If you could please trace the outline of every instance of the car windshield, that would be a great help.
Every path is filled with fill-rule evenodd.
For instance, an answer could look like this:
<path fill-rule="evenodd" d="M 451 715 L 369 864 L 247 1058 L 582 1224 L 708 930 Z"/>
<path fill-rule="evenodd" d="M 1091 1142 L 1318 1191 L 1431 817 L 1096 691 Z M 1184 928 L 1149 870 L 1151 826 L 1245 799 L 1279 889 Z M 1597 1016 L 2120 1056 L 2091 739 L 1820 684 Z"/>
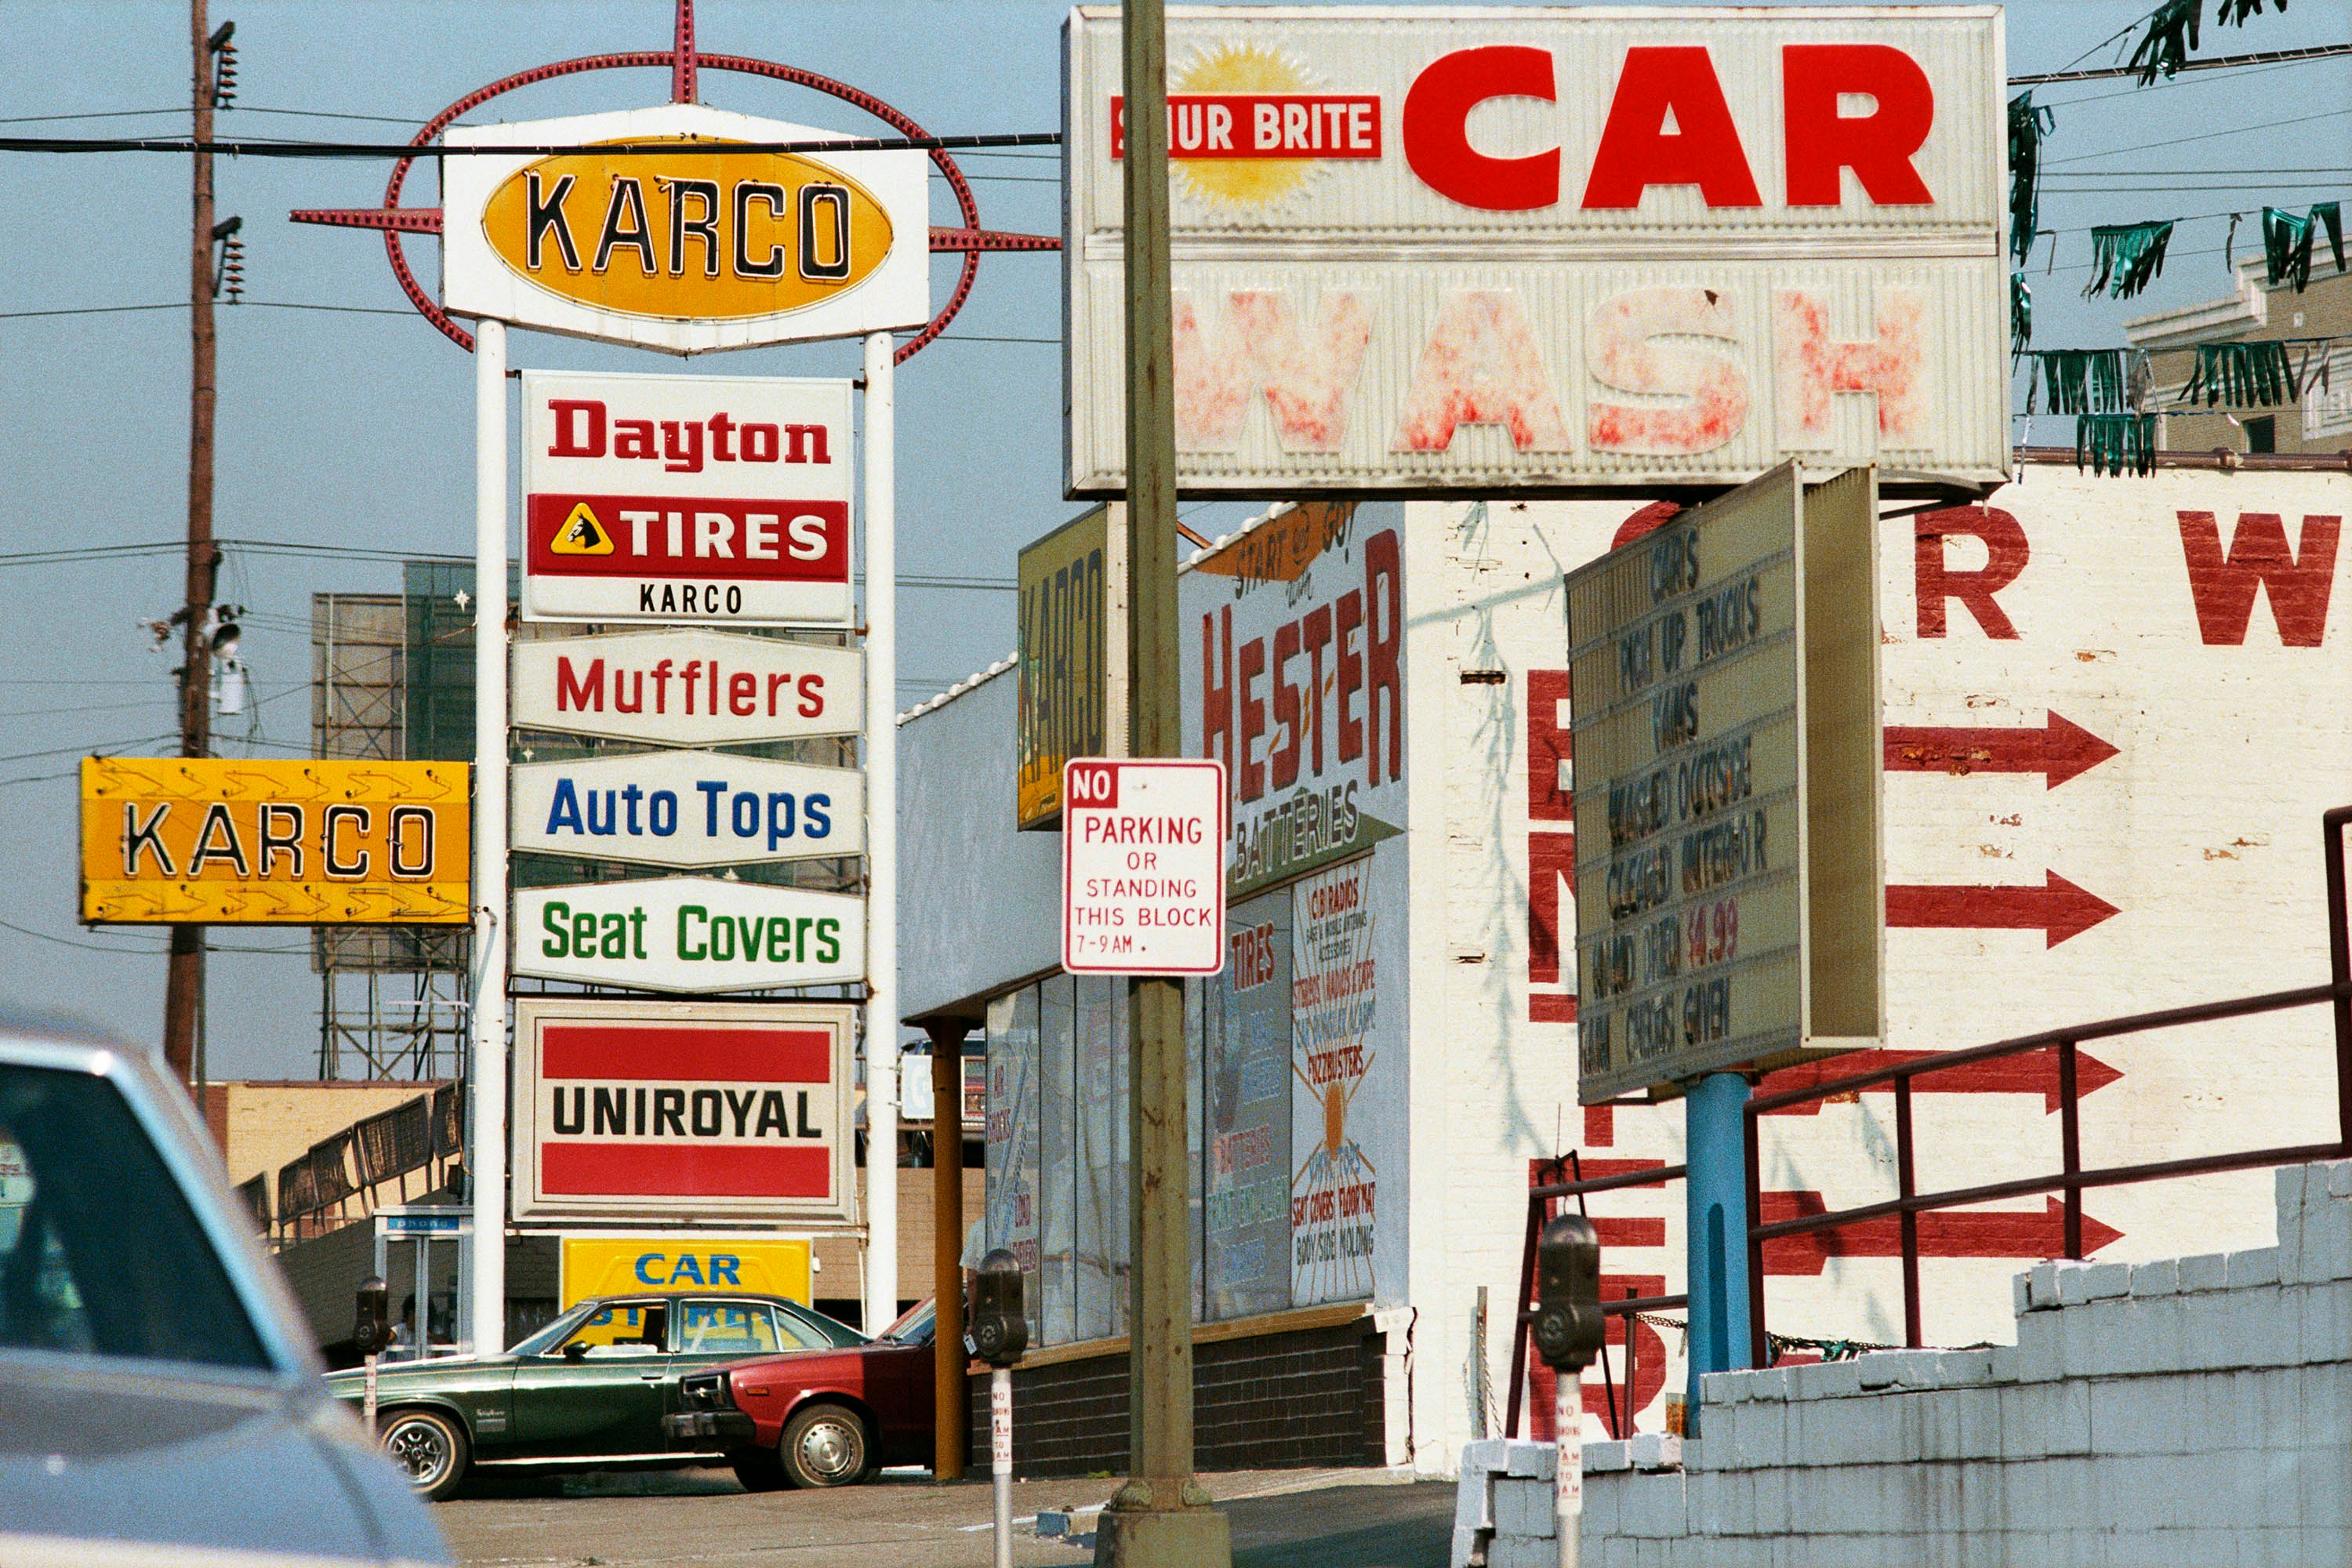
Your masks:
<path fill-rule="evenodd" d="M 219 1255 L 157 1149 L 113 1083 L 86 1072 L 0 1065 L 0 1347 L 267 1369 L 271 1364 Z"/>
<path fill-rule="evenodd" d="M 935 1333 L 934 1305 L 933 1300 L 926 1300 L 906 1312 L 880 1335 L 880 1339 L 910 1344 L 927 1344 L 932 1342 Z"/>
<path fill-rule="evenodd" d="M 513 1346 L 508 1353 L 517 1355 L 528 1355 L 546 1352 L 569 1336 L 585 1318 L 597 1310 L 601 1303 L 591 1301 L 575 1306 Z"/>

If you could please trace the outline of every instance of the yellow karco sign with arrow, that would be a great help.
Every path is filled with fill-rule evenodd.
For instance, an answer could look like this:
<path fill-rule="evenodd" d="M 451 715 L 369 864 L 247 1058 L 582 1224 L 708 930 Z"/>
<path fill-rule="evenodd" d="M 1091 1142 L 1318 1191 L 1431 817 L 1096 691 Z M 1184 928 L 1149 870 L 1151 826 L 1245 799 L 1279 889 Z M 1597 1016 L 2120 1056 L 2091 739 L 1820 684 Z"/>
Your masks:
<path fill-rule="evenodd" d="M 84 923 L 241 923 L 251 924 L 466 923 L 469 919 L 469 769 L 465 763 L 380 761 L 88 758 L 81 766 L 82 850 L 80 918 Z"/>

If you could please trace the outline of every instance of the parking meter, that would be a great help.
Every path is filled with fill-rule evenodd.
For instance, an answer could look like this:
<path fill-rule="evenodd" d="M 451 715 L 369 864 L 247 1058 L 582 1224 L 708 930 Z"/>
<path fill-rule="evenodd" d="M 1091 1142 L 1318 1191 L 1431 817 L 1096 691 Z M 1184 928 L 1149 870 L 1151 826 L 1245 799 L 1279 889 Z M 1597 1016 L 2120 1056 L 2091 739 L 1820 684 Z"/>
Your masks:
<path fill-rule="evenodd" d="M 1582 1497 L 1581 1424 L 1583 1415 L 1580 1373 L 1599 1355 L 1604 1340 L 1599 1293 L 1600 1249 L 1594 1226 L 1582 1216 L 1564 1215 L 1547 1222 L 1538 1240 L 1536 1266 L 1537 1299 L 1530 1333 L 1538 1354 L 1554 1370 L 1556 1380 L 1555 1430 L 1557 1447 L 1555 1487 L 1556 1530 L 1561 1568 L 1576 1568 L 1579 1549 Z"/>
<path fill-rule="evenodd" d="M 976 1274 L 971 1335 L 975 1352 L 991 1365 L 991 1426 L 995 1529 L 995 1562 L 998 1568 L 1011 1568 L 1012 1392 L 1010 1368 L 1020 1357 L 1027 1342 L 1023 1273 L 1015 1256 L 1008 1250 L 996 1247 L 983 1256 Z"/>
<path fill-rule="evenodd" d="M 979 1358 L 997 1367 L 1009 1367 L 1018 1361 L 1027 1342 L 1023 1273 L 1014 1255 L 999 1247 L 987 1253 L 981 1262 L 976 1278 L 971 1331 L 973 1346 Z"/>
<path fill-rule="evenodd" d="M 377 1359 L 389 1342 L 388 1288 L 381 1277 L 370 1276 L 362 1281 L 356 1293 L 356 1319 L 353 1336 L 354 1345 L 365 1363 L 363 1413 L 366 1426 L 372 1436 L 376 1428 L 377 1386 Z"/>
<path fill-rule="evenodd" d="M 1599 1295 L 1599 1246 L 1594 1226 L 1580 1215 L 1560 1215 L 1547 1222 L 1538 1241 L 1537 1302 L 1532 1334 L 1538 1355 L 1557 1372 L 1580 1372 L 1594 1362 L 1603 1343 L 1603 1324 Z"/>

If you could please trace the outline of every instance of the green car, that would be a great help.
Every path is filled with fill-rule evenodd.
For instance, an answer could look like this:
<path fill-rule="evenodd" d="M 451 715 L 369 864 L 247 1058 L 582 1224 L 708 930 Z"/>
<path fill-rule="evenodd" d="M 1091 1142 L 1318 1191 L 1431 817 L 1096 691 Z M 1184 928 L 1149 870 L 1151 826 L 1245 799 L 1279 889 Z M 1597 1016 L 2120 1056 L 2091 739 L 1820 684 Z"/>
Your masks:
<path fill-rule="evenodd" d="M 423 1495 L 438 1501 L 453 1493 L 473 1465 L 628 1462 L 678 1458 L 665 1446 L 663 1417 L 677 1411 L 680 1376 L 746 1358 L 865 1344 L 859 1331 L 791 1300 L 769 1296 L 648 1292 L 583 1301 L 502 1355 L 436 1358 L 381 1365 L 378 1379 L 378 1426 L 383 1446 Z M 328 1375 L 331 1392 L 355 1408 L 364 1402 L 364 1370 L 352 1368 Z"/>

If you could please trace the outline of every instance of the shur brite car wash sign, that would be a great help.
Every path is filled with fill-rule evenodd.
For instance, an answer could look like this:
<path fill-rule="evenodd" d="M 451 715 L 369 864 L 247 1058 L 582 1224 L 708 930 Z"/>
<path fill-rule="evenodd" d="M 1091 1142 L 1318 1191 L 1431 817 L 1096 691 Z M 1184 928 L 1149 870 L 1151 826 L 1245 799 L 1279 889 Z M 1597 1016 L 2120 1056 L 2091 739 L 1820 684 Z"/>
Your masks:
<path fill-rule="evenodd" d="M 511 707 L 516 726 L 678 745 L 717 745 L 858 733 L 863 722 L 863 655 L 856 649 L 692 629 L 589 637 L 538 639 L 516 644 L 512 655 Z"/>
<path fill-rule="evenodd" d="M 1795 455 L 1823 470 L 1870 465 L 1990 482 L 2005 476 L 2008 437 L 2003 46 L 1999 8 L 1340 8 L 1190 6 L 1170 13 L 1167 39 L 1176 447 L 1185 489 L 1242 493 L 1739 483 Z M 1069 488 L 1074 495 L 1117 495 L 1125 484 L 1121 47 L 1117 7 L 1086 5 L 1067 25 Z"/>
<path fill-rule="evenodd" d="M 452 313 L 489 317 L 540 329 L 688 353 L 919 326 L 929 317 L 927 155 L 919 150 L 779 153 L 753 148 L 837 139 L 840 133 L 676 102 L 635 110 L 538 121 L 450 128 L 444 139 L 452 145 L 517 148 L 444 160 L 443 299 Z"/>
<path fill-rule="evenodd" d="M 665 992 L 718 993 L 847 982 L 864 978 L 865 900 L 855 895 L 707 878 L 668 878 L 521 889 L 515 896 L 514 974 Z"/>
<path fill-rule="evenodd" d="M 782 1218 L 847 1220 L 852 1213 L 852 1005 L 607 1003 L 565 999 L 518 1003 L 515 1123 L 521 1134 L 515 1197 L 517 1217 L 607 1213 L 678 1216 L 758 1214 Z"/>
<path fill-rule="evenodd" d="M 841 380 L 748 379 L 524 372 L 524 618 L 844 626 L 850 622 L 853 462 L 850 384 Z"/>

